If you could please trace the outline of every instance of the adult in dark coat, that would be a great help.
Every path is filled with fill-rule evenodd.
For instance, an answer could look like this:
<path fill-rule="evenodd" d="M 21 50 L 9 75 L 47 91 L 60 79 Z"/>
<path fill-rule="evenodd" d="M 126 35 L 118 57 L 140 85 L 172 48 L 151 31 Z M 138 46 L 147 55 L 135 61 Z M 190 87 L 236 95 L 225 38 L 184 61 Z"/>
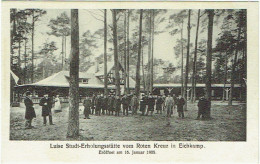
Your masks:
<path fill-rule="evenodd" d="M 96 115 L 100 115 L 100 113 L 102 105 L 102 98 L 99 94 L 96 99 L 96 102 L 95 106 L 96 104 L 95 113 Z"/>
<path fill-rule="evenodd" d="M 146 107 L 148 103 L 148 99 L 147 95 L 143 95 L 141 100 L 140 101 L 140 111 L 143 113 L 141 114 L 143 117 L 146 111 Z"/>
<path fill-rule="evenodd" d="M 150 110 L 152 116 L 152 114 L 153 114 L 155 102 L 155 98 L 151 95 L 148 97 L 148 108 L 146 116 L 147 114 L 148 116 Z"/>
<path fill-rule="evenodd" d="M 136 95 L 134 94 L 132 98 L 131 97 L 130 107 L 131 105 L 132 115 L 137 114 L 137 109 L 139 104 L 138 103 L 139 101 Z"/>
<path fill-rule="evenodd" d="M 121 100 L 119 96 L 116 96 L 114 103 L 115 105 L 114 104 L 115 108 L 115 115 L 118 116 L 119 116 L 119 113 L 121 109 Z"/>
<path fill-rule="evenodd" d="M 163 114 L 162 113 L 162 105 L 164 102 L 161 96 L 159 95 L 157 98 L 156 103 L 156 107 L 157 113 Z"/>
<path fill-rule="evenodd" d="M 94 93 L 91 101 L 92 102 L 91 111 L 92 109 L 91 113 L 93 116 L 95 109 L 96 95 Z"/>
<path fill-rule="evenodd" d="M 87 98 L 83 101 L 84 111 L 84 117 L 85 115 L 84 119 L 87 119 L 85 118 L 90 119 L 89 116 L 89 115 L 91 111 L 91 105 L 92 107 L 91 98 L 89 97 L 85 97 Z"/>
<path fill-rule="evenodd" d="M 176 103 L 177 107 L 178 116 L 184 118 L 184 114 L 183 107 L 185 104 L 186 103 L 184 99 L 180 94 L 179 96 Z"/>
<path fill-rule="evenodd" d="M 26 96 L 24 100 L 24 103 L 26 108 L 25 113 L 25 117 L 26 121 L 25 124 L 25 128 L 28 129 L 32 128 L 33 126 L 31 125 L 33 117 L 34 118 L 36 118 L 35 109 L 34 111 L 33 103 L 31 99 L 32 94 L 30 92 L 26 92 Z"/>
<path fill-rule="evenodd" d="M 52 121 L 52 114 L 51 110 L 53 103 L 52 99 L 49 96 L 48 98 L 48 94 L 45 94 L 43 98 L 40 101 L 39 105 L 42 106 L 42 113 L 43 119 L 43 123 L 45 126 L 47 122 L 46 117 L 49 116 L 49 123 L 50 125 L 54 125 Z"/>
<path fill-rule="evenodd" d="M 107 102 L 108 106 L 108 113 L 110 116 L 111 111 L 113 115 L 113 108 L 114 100 L 112 96 L 113 95 L 109 95 Z"/>
<path fill-rule="evenodd" d="M 197 120 L 201 119 L 200 118 L 201 115 L 203 120 L 204 118 L 205 120 L 205 113 L 209 106 L 209 102 L 204 96 L 200 98 L 198 104 L 198 113 Z"/>
<path fill-rule="evenodd" d="M 103 96 L 102 101 L 102 112 L 103 116 L 104 114 L 108 114 L 107 113 L 108 103 L 107 105 L 108 101 L 108 98 L 105 96 Z"/>
<path fill-rule="evenodd" d="M 123 115 L 126 115 L 124 114 L 128 115 L 129 99 L 127 96 L 128 95 L 124 95 L 122 99 L 123 111 Z"/>

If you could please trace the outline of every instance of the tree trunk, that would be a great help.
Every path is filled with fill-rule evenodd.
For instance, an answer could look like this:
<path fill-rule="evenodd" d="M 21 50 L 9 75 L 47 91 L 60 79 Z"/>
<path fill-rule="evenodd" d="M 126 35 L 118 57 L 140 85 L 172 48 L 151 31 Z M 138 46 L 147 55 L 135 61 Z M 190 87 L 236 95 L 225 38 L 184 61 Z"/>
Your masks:
<path fill-rule="evenodd" d="M 26 43 L 27 45 L 27 40 L 25 37 L 24 50 L 25 48 L 24 53 L 24 84 L 26 84 L 26 80 L 27 76 L 26 78 L 27 74 L 27 48 Z"/>
<path fill-rule="evenodd" d="M 64 59 L 65 71 L 66 69 L 66 62 L 67 64 L 66 55 L 66 37 L 68 36 L 64 36 Z"/>
<path fill-rule="evenodd" d="M 32 10 L 32 60 L 31 58 L 32 62 L 32 65 L 31 72 L 32 70 L 31 75 L 31 83 L 35 82 L 34 81 L 34 31 L 35 23 L 34 14 L 34 10 Z"/>
<path fill-rule="evenodd" d="M 107 11 L 108 10 L 104 9 L 104 93 L 107 98 L 108 94 L 108 86 L 107 82 L 108 84 L 107 69 Z"/>
<path fill-rule="evenodd" d="M 116 91 L 116 95 L 119 96 L 120 96 L 120 82 L 119 67 L 118 56 L 118 52 L 117 35 L 117 10 L 115 9 L 112 10 L 113 24 L 113 37 L 114 53 L 114 57 L 115 73 L 115 79 Z"/>
<path fill-rule="evenodd" d="M 148 48 L 148 72 L 147 83 L 148 81 L 147 85 L 148 89 L 147 87 L 147 91 L 151 93 L 151 35 L 152 29 L 151 31 L 152 25 L 152 21 L 151 10 L 149 10 L 149 33 Z"/>
<path fill-rule="evenodd" d="M 64 63 L 64 36 L 62 36 L 62 55 L 61 53 L 62 57 L 62 69 L 63 71 Z"/>
<path fill-rule="evenodd" d="M 141 51 L 142 35 L 142 21 L 143 9 L 141 9 L 140 12 L 139 28 L 139 36 L 138 51 L 137 65 L 136 68 L 136 83 L 135 92 L 137 97 L 139 97 L 140 93 L 140 63 Z"/>
<path fill-rule="evenodd" d="M 126 45 L 127 47 L 126 39 L 127 35 L 126 37 L 126 30 L 127 32 L 126 27 L 126 18 L 127 20 L 126 14 L 126 10 L 124 13 L 124 94 L 128 93 L 127 92 L 127 81 L 126 83 L 127 79 L 126 81 L 127 77 L 127 73 L 126 71 L 127 63 L 126 59 L 127 61 L 127 49 Z"/>
<path fill-rule="evenodd" d="M 142 45 L 142 57 L 141 55 L 142 59 L 142 67 L 143 81 L 143 87 L 145 90 L 146 86 L 145 78 L 144 67 L 144 62 L 143 58 L 144 60 L 143 55 L 143 48 L 144 48 Z M 143 46 L 143 43 L 142 44 Z"/>
<path fill-rule="evenodd" d="M 232 105 L 233 93 L 234 86 L 235 80 L 235 71 L 237 63 L 237 57 L 239 49 L 239 43 L 241 35 L 241 26 L 239 26 L 238 31 L 238 35 L 237 39 L 236 48 L 235 55 L 232 67 L 231 76 L 231 84 L 229 96 L 229 100 L 228 105 Z M 240 19 L 239 21 L 241 21 Z"/>
<path fill-rule="evenodd" d="M 21 37 L 19 37 L 18 46 L 18 60 L 19 72 L 20 74 L 21 64 Z"/>
<path fill-rule="evenodd" d="M 130 12 L 128 9 L 127 27 L 127 91 L 128 95 L 130 93 L 129 82 L 129 76 L 130 78 L 129 69 L 129 65 L 130 55 L 129 52 L 130 54 L 130 49 L 129 45 L 130 47 L 129 37 L 129 33 L 130 29 L 129 31 L 130 19 Z"/>
<path fill-rule="evenodd" d="M 209 10 L 207 11 L 208 15 L 208 36 L 207 49 L 206 66 L 206 97 L 209 102 L 209 107 L 205 114 L 208 119 L 212 116 L 210 116 L 211 102 L 211 77 L 212 57 L 212 45 L 213 29 L 214 11 L 215 10 Z"/>
<path fill-rule="evenodd" d="M 78 14 L 78 9 L 72 9 L 71 12 L 71 45 L 70 66 L 70 73 L 69 86 L 70 84 L 69 93 L 69 116 L 68 125 L 67 138 L 77 138 L 79 135 L 79 85 L 78 81 L 79 75 L 79 35 Z"/>
<path fill-rule="evenodd" d="M 226 55 L 228 55 L 226 51 L 225 56 L 225 63 L 224 76 L 224 81 L 223 94 L 223 101 L 225 101 L 225 91 L 226 87 L 227 75 L 227 66 L 228 56 Z"/>
<path fill-rule="evenodd" d="M 185 110 L 187 110 L 187 106 L 188 96 L 187 94 L 188 86 L 187 87 L 188 82 L 189 66 L 189 51 L 190 47 L 189 49 L 190 45 L 190 27 L 191 29 L 190 24 L 190 20 L 191 10 L 189 10 L 188 13 L 188 24 L 187 28 L 188 34 L 187 49 L 186 63 L 185 78 L 185 84 L 184 88 L 185 86 L 184 93 L 185 91 L 184 95 L 186 102 L 185 106 Z"/>
<path fill-rule="evenodd" d="M 181 53 L 182 57 L 181 60 L 182 58 L 181 65 L 181 94 L 183 98 L 184 96 L 184 85 L 183 78 L 184 64 L 184 54 L 183 39 L 183 20 L 182 22 L 181 37 Z"/>
<path fill-rule="evenodd" d="M 154 26 L 155 28 L 154 23 L 154 18 L 155 20 L 154 16 L 155 18 L 154 11 L 153 9 L 152 11 L 152 34 L 151 32 L 152 36 L 151 34 L 152 39 L 150 40 L 152 40 L 151 45 L 152 43 L 151 48 L 152 46 L 151 53 L 151 73 L 150 84 L 150 88 L 152 94 L 153 91 L 153 78 L 154 80 L 153 73 L 153 59 L 154 45 Z"/>
<path fill-rule="evenodd" d="M 13 46 L 14 42 L 14 38 L 16 35 L 16 9 L 12 9 L 14 13 L 12 14 L 14 15 L 13 20 L 13 30 L 11 34 L 11 41 L 10 45 L 11 55 L 11 66 L 13 66 L 13 58 L 14 50 Z"/>
<path fill-rule="evenodd" d="M 200 8 L 198 11 L 197 29 L 196 30 L 195 46 L 194 59 L 193 66 L 193 70 L 192 85 L 192 92 L 191 96 L 193 104 L 196 100 L 196 96 L 195 98 L 196 92 L 196 85 L 195 87 L 197 73 L 196 69 L 197 59 L 197 52 L 198 36 L 199 29 L 200 17 Z"/>

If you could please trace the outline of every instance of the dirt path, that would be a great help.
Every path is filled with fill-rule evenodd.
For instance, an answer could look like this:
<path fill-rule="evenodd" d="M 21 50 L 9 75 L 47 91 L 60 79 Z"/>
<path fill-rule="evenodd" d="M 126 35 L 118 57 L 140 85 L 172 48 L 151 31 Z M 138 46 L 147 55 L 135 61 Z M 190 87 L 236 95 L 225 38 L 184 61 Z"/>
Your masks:
<path fill-rule="evenodd" d="M 121 112 L 120 117 L 104 115 L 99 116 L 91 115 L 91 119 L 83 119 L 83 107 L 80 105 L 80 132 L 81 136 L 79 140 L 111 141 L 118 140 L 147 141 L 167 141 L 165 140 L 174 141 L 246 141 L 246 110 L 245 105 L 228 106 L 224 105 L 214 105 L 213 103 L 211 114 L 214 120 L 207 121 L 195 120 L 197 113 L 197 109 L 195 104 L 189 104 L 188 109 L 185 113 L 185 119 L 179 119 L 177 116 L 177 112 L 174 112 L 174 116 L 170 119 L 171 124 L 170 128 L 165 125 L 167 124 L 166 117 L 162 114 L 155 114 L 152 116 L 140 116 L 140 114 L 133 116 L 131 115 L 123 117 Z M 40 106 L 35 106 L 37 118 L 33 122 L 35 128 L 26 130 L 24 128 L 24 108 L 11 108 L 10 124 L 11 122 L 10 131 L 10 140 L 66 140 L 67 123 L 68 115 L 68 107 L 64 107 L 62 112 L 53 114 L 53 121 L 56 125 L 50 126 L 51 125 L 43 126 L 42 122 L 41 111 Z"/>

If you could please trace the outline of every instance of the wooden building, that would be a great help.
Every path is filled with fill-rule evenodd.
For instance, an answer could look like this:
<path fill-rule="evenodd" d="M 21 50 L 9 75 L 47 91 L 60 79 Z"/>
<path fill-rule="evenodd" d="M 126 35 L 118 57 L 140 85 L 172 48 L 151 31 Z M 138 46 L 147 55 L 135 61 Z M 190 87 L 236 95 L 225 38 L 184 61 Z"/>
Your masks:
<path fill-rule="evenodd" d="M 153 94 L 163 94 L 168 95 L 169 93 L 171 94 L 180 95 L 182 86 L 181 83 L 173 83 L 171 84 L 154 84 L 153 89 Z M 226 84 L 224 87 L 224 84 L 213 84 L 211 85 L 212 89 L 212 93 L 211 95 L 213 100 L 223 100 L 223 95 L 225 100 L 228 100 L 229 96 L 230 88 L 230 84 Z M 235 84 L 234 87 L 234 94 L 233 99 L 236 100 L 246 100 L 246 89 L 245 85 L 244 87 L 239 84 Z M 205 92 L 205 84 L 196 84 L 195 93 L 196 91 L 196 97 L 197 99 L 202 96 Z M 190 99 L 192 86 L 191 84 L 188 84 L 188 89 L 187 91 L 188 99 Z"/>

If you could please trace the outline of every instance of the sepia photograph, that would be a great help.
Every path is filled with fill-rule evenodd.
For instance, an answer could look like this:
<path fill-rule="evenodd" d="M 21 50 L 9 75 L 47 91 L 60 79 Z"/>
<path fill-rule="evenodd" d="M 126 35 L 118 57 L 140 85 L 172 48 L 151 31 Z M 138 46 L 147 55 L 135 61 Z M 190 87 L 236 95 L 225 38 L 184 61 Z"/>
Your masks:
<path fill-rule="evenodd" d="M 131 8 L 119 9 L 71 9 L 11 8 L 9 13 L 10 49 L 10 81 L 9 140 L 14 141 L 218 141 L 247 141 L 247 9 L 152 9 L 135 9 Z"/>

